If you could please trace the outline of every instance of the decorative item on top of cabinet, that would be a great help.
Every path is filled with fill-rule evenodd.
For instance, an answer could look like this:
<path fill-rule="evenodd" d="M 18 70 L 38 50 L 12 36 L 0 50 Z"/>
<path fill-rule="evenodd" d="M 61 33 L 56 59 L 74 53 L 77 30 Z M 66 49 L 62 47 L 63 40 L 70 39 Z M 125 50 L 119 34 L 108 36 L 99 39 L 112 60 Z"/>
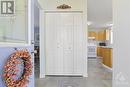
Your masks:
<path fill-rule="evenodd" d="M 56 7 L 58 8 L 56 9 L 70 9 L 71 7 L 71 6 L 64 4 Z"/>

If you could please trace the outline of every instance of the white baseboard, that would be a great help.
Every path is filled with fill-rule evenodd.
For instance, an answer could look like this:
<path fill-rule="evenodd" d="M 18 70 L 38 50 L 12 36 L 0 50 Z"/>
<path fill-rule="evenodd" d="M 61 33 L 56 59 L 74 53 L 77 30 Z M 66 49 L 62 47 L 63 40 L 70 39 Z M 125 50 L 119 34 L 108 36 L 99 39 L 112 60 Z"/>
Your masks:
<path fill-rule="evenodd" d="M 86 74 L 84 74 L 83 77 L 87 78 L 88 77 L 88 73 Z"/>
<path fill-rule="evenodd" d="M 45 74 L 40 74 L 40 78 L 45 78 Z"/>
<path fill-rule="evenodd" d="M 48 74 L 51 76 L 52 75 L 56 76 L 54 75 L 58 76 L 62 75 L 60 76 L 82 76 L 86 78 L 87 76 L 88 78 L 88 74 L 81 75 L 79 74 L 65 74 L 67 75 L 59 74 Z M 45 78 L 46 75 L 44 74 L 40 74 L 40 78 Z"/>
<path fill-rule="evenodd" d="M 105 68 L 110 72 L 114 71 L 113 70 L 113 69 L 103 64 L 102 64 L 104 68 Z"/>

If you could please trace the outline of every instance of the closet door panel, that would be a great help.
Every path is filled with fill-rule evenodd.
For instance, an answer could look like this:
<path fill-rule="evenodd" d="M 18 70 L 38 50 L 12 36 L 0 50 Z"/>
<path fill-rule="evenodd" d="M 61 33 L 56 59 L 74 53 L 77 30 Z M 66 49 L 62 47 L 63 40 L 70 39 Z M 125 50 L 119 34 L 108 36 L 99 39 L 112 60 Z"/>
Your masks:
<path fill-rule="evenodd" d="M 56 57 L 54 63 L 55 61 L 55 71 L 56 75 L 63 75 L 63 56 L 64 56 L 63 52 L 63 48 L 64 34 L 62 22 L 62 18 L 61 13 L 54 13 L 55 15 L 55 22 L 56 24 L 55 25 L 56 29 L 55 30 L 57 34 L 56 35 L 56 44 L 57 42 L 56 46 L 56 50 L 55 51 L 57 56 Z M 53 45 L 53 42 L 52 43 Z"/>
<path fill-rule="evenodd" d="M 82 17 L 82 13 L 46 13 L 46 20 L 45 18 L 46 24 L 46 59 L 46 74 L 49 75 L 82 75 L 83 73 L 83 66 L 84 62 L 83 57 L 83 28 Z"/>
<path fill-rule="evenodd" d="M 73 58 L 73 17 L 72 13 L 63 13 L 62 16 L 63 25 L 64 35 L 64 57 L 63 62 L 64 60 L 63 64 L 64 74 L 68 74 L 68 75 L 73 73 L 73 61 L 74 63 Z"/>
<path fill-rule="evenodd" d="M 46 74 L 49 75 L 62 75 L 63 73 L 63 34 L 62 23 L 61 18 L 59 13 L 46 13 Z"/>
<path fill-rule="evenodd" d="M 74 14 L 74 73 L 77 74 L 82 75 L 83 73 L 83 62 L 84 64 L 83 55 L 83 26 L 82 17 L 82 13 L 78 13 Z"/>

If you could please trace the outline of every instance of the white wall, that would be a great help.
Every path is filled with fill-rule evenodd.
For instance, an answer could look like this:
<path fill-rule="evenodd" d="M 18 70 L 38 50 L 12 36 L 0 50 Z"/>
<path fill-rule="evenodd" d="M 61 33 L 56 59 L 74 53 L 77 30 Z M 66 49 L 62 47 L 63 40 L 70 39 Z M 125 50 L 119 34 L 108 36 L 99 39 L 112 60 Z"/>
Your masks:
<path fill-rule="evenodd" d="M 44 22 L 45 24 L 45 11 L 82 11 L 83 13 L 83 20 L 84 18 L 83 22 L 84 34 L 85 32 L 84 37 L 84 42 L 85 40 L 84 47 L 85 45 L 84 50 L 84 55 L 85 53 L 84 57 L 86 61 L 85 60 L 84 67 L 84 76 L 87 77 L 87 48 L 86 50 L 87 46 L 87 36 L 86 38 L 87 34 L 86 36 L 87 32 L 87 0 L 38 0 L 39 3 L 41 8 L 40 13 L 40 48 L 41 46 L 40 53 L 41 51 L 40 56 L 40 76 L 41 78 L 45 76 L 45 46 L 44 42 L 45 44 L 44 40 L 45 42 L 44 38 L 45 34 L 44 36 L 45 27 Z M 57 9 L 57 5 L 58 6 L 64 4 L 66 4 L 72 6 L 72 9 L 66 10 L 61 10 Z"/>
<path fill-rule="evenodd" d="M 44 10 L 50 10 L 48 11 L 52 10 L 50 11 L 54 10 L 52 11 L 57 10 L 57 6 L 64 4 L 66 4 L 72 6 L 72 9 L 69 10 L 74 10 L 79 11 L 84 10 L 85 2 L 84 4 L 85 0 L 38 0 L 41 6 Z"/>
<path fill-rule="evenodd" d="M 35 24 L 34 22 L 34 27 L 37 27 L 35 28 L 39 27 L 39 9 L 36 3 L 34 5 L 34 18 L 35 22 L 34 20 Z"/>
<path fill-rule="evenodd" d="M 114 18 L 113 16 L 114 26 L 114 44 L 113 61 L 114 74 L 113 79 L 114 79 L 113 82 L 113 87 L 130 87 L 130 38 L 129 40 L 130 34 L 130 0 L 113 0 L 113 7 L 114 9 L 113 14 Z"/>

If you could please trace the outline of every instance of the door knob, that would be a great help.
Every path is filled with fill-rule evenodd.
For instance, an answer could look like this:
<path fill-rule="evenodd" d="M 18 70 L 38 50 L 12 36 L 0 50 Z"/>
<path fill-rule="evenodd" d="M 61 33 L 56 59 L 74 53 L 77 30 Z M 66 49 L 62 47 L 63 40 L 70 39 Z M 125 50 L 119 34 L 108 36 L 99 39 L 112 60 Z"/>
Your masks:
<path fill-rule="evenodd" d="M 32 39 L 31 44 L 35 44 L 35 40 L 34 42 Z"/>
<path fill-rule="evenodd" d="M 35 51 L 31 51 L 31 54 L 37 54 L 37 50 L 33 50 Z"/>

